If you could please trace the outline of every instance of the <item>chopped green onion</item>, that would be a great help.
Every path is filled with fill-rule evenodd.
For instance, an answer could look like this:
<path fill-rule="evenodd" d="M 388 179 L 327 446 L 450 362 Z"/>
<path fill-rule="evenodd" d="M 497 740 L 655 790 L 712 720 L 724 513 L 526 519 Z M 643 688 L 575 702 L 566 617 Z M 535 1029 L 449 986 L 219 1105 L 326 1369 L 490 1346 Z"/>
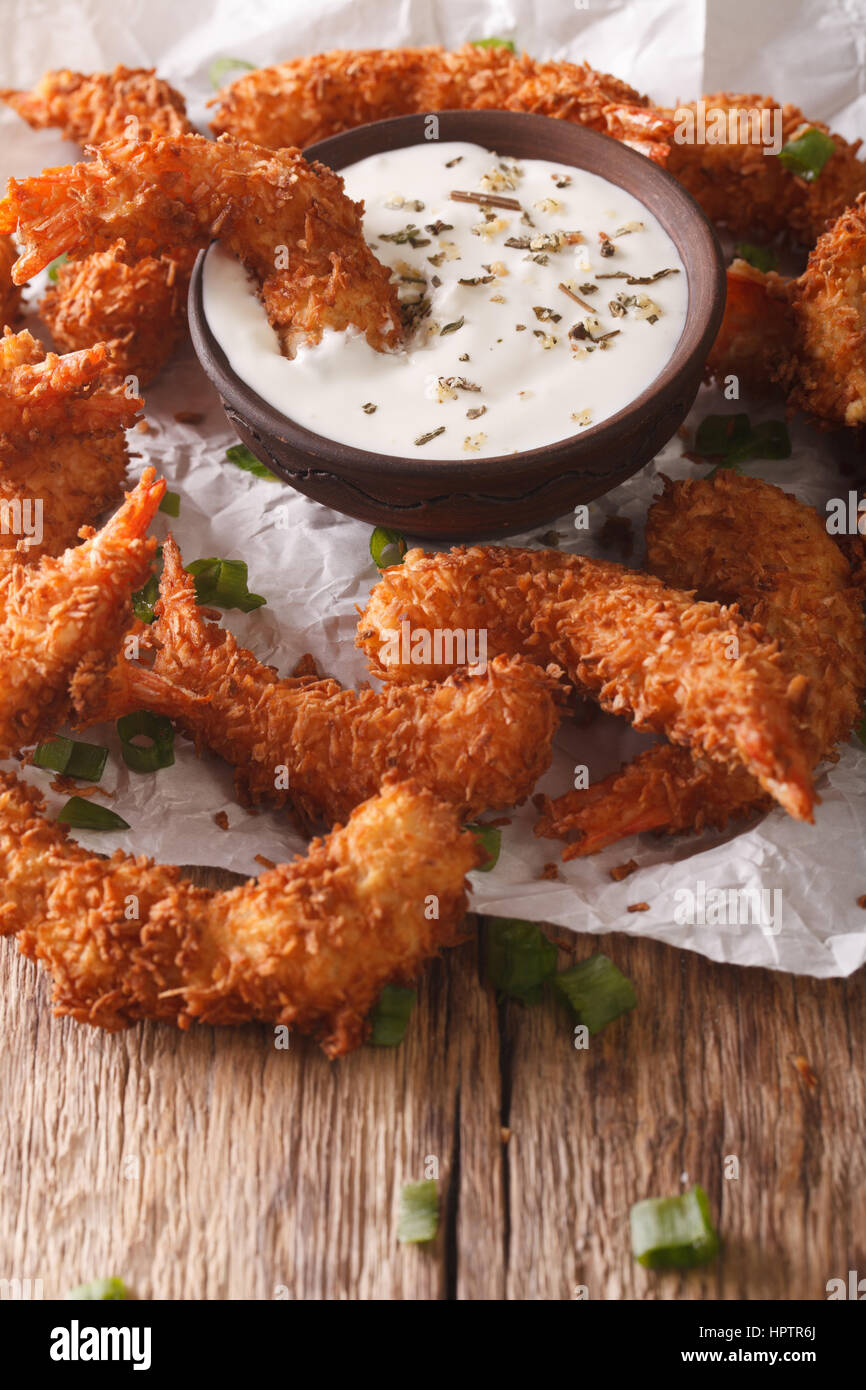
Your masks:
<path fill-rule="evenodd" d="M 486 49 L 504 48 L 513 53 L 515 52 L 515 46 L 514 41 L 493 37 L 484 39 L 474 40 L 470 41 L 471 45 L 479 48 Z"/>
<path fill-rule="evenodd" d="M 72 796 L 57 815 L 58 822 L 73 828 L 98 831 L 109 831 L 129 829 L 129 824 L 117 814 L 108 808 L 78 796 Z"/>
<path fill-rule="evenodd" d="M 107 747 L 80 742 L 64 737 L 57 737 L 38 745 L 34 752 L 32 762 L 38 767 L 81 780 L 98 782 L 104 770 L 108 755 Z"/>
<path fill-rule="evenodd" d="M 636 1007 L 637 1001 L 633 984 L 605 954 L 597 953 L 555 976 L 554 984 L 567 1000 L 580 1023 L 586 1027 L 590 1035 L 594 1035 L 623 1014 Z"/>
<path fill-rule="evenodd" d="M 196 598 L 200 605 L 250 612 L 268 602 L 263 596 L 251 593 L 248 588 L 248 568 L 246 562 L 223 560 L 213 557 L 196 560 L 187 566 L 187 570 L 195 579 Z"/>
<path fill-rule="evenodd" d="M 706 1263 L 718 1253 L 719 1239 L 711 1219 L 708 1200 L 703 1188 L 696 1185 L 692 1190 L 676 1197 L 646 1199 L 633 1205 L 630 1212 L 631 1237 L 633 1254 L 640 1264 L 650 1269 L 687 1268 Z"/>
<path fill-rule="evenodd" d="M 418 1182 L 405 1184 L 401 1187 L 397 1240 L 402 1243 L 420 1243 L 432 1241 L 436 1235 L 438 1227 L 438 1194 L 436 1179 L 427 1179 Z"/>
<path fill-rule="evenodd" d="M 135 617 L 144 623 L 151 624 L 155 621 L 154 606 L 159 597 L 159 577 L 162 569 L 163 549 L 160 545 L 155 553 L 158 564 L 157 572 L 151 576 L 143 587 L 132 594 L 132 606 Z"/>
<path fill-rule="evenodd" d="M 783 146 L 778 155 L 779 160 L 787 170 L 809 182 L 816 180 L 835 151 L 835 144 L 831 137 L 825 133 L 814 128 L 809 128 Z"/>
<path fill-rule="evenodd" d="M 415 989 L 386 985 L 371 1016 L 372 1029 L 368 1042 L 375 1046 L 393 1047 L 402 1043 L 417 996 Z"/>
<path fill-rule="evenodd" d="M 227 449 L 226 458 L 237 467 L 257 477 L 274 482 L 282 481 L 249 449 L 243 445 L 236 445 Z"/>
<path fill-rule="evenodd" d="M 457 331 L 464 325 L 465 320 L 465 316 L 461 316 L 458 320 L 446 324 L 440 331 L 440 336 L 444 336 Z"/>
<path fill-rule="evenodd" d="M 212 86 L 218 91 L 224 84 L 227 73 L 234 70 L 255 70 L 255 65 L 245 60 L 227 57 L 214 60 L 209 69 L 209 76 Z"/>
<path fill-rule="evenodd" d="M 487 977 L 499 991 L 526 1004 L 538 1003 L 542 995 L 542 986 L 555 972 L 557 957 L 556 947 L 546 938 L 536 924 L 528 921 L 495 917 L 488 919 Z"/>
<path fill-rule="evenodd" d="M 60 267 L 67 263 L 68 259 L 68 253 L 63 253 L 52 261 L 47 272 L 49 280 L 53 283 L 57 282 Z"/>
<path fill-rule="evenodd" d="M 148 773 L 174 764 L 174 729 L 169 719 L 146 710 L 138 710 L 119 718 L 116 726 L 121 742 L 122 757 L 126 765 L 134 771 Z M 137 737 L 147 737 L 152 741 L 147 747 L 132 741 Z"/>
<path fill-rule="evenodd" d="M 115 1277 L 95 1280 L 81 1285 L 68 1292 L 65 1296 L 65 1300 L 83 1300 L 120 1301 L 129 1299 L 129 1294 L 122 1279 Z"/>
<path fill-rule="evenodd" d="M 154 620 L 154 606 L 159 597 L 159 580 L 154 574 L 141 589 L 133 593 L 132 598 L 133 611 L 136 618 L 145 623 L 152 624 Z"/>
<path fill-rule="evenodd" d="M 501 848 L 501 831 L 499 827 L 471 824 L 463 827 L 475 835 L 487 856 L 486 860 L 478 867 L 480 872 L 489 872 L 495 867 L 499 859 Z"/>
<path fill-rule="evenodd" d="M 378 526 L 373 530 L 370 540 L 370 554 L 378 569 L 384 569 L 402 562 L 407 550 L 407 543 L 404 537 L 399 531 L 389 528 Z"/>
<path fill-rule="evenodd" d="M 741 242 L 736 244 L 734 251 L 735 256 L 745 261 L 750 265 L 762 272 L 766 273 L 776 268 L 778 262 L 775 254 L 770 248 L 747 242 Z"/>
<path fill-rule="evenodd" d="M 752 459 L 783 459 L 791 455 L 791 440 L 784 421 L 772 420 L 762 421 L 753 427 L 747 414 L 739 413 L 732 415 L 709 415 L 701 422 L 696 433 L 693 452 L 701 457 L 720 462 L 722 466 L 729 466 Z"/>
<path fill-rule="evenodd" d="M 158 510 L 175 518 L 179 517 L 180 509 L 180 495 L 171 491 L 167 491 L 160 503 Z"/>

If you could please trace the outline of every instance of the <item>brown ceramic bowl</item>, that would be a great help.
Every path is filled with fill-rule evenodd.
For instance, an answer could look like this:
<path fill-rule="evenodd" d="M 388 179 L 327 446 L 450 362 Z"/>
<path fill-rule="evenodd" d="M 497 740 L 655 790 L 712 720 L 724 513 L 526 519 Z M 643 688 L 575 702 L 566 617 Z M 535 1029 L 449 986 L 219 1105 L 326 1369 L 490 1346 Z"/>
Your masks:
<path fill-rule="evenodd" d="M 557 518 L 620 484 L 646 464 L 673 435 L 689 411 L 700 384 L 705 361 L 721 323 L 725 299 L 724 265 L 715 233 L 697 204 L 675 179 L 622 143 L 562 120 L 500 111 L 456 111 L 439 113 L 440 140 L 473 142 L 516 158 L 539 158 L 592 171 L 625 188 L 652 211 L 676 245 L 688 275 L 689 302 L 685 327 L 673 354 L 649 387 L 615 415 L 573 437 L 519 454 L 463 461 L 383 456 L 327 439 L 304 428 L 270 406 L 232 370 L 208 328 L 202 305 L 202 258 L 198 260 L 191 283 L 189 304 L 192 338 L 201 363 L 222 397 L 227 416 L 245 444 L 278 476 L 317 501 L 366 522 L 390 526 L 417 536 L 471 539 L 507 535 Z M 365 125 L 312 145 L 305 153 L 337 170 L 379 152 L 424 142 L 424 115 L 410 115 Z"/>

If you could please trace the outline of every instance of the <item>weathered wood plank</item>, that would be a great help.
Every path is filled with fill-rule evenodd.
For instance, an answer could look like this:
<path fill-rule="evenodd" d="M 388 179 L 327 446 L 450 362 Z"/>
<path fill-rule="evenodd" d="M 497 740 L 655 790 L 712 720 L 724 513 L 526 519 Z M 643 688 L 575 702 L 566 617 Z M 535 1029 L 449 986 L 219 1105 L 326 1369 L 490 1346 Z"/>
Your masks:
<path fill-rule="evenodd" d="M 121 1273 L 140 1298 L 229 1298 L 566 1299 L 584 1285 L 592 1298 L 824 1298 L 827 1279 L 866 1269 L 866 1165 L 861 1136 L 866 1100 L 866 995 L 862 979 L 820 982 L 720 966 L 633 937 L 578 938 L 558 933 L 572 958 L 604 948 L 636 982 L 641 1007 L 579 1052 L 572 1045 L 572 1023 L 564 1008 L 499 1005 L 479 976 L 477 942 L 471 940 L 428 970 L 405 1044 L 395 1051 L 369 1048 L 333 1065 L 303 1038 L 281 1052 L 267 1027 L 176 1032 L 148 1024 L 111 1037 L 51 1017 L 48 981 L 7 942 L 0 945 L 0 1097 L 5 1118 L 0 1199 L 0 1277 L 42 1278 L 46 1297 L 99 1274 Z M 680 1191 L 682 1173 L 705 1186 L 726 1241 L 719 1264 L 684 1276 L 647 1274 L 629 1256 L 628 1209 L 638 1197 Z M 442 1210 L 439 1238 L 431 1248 L 400 1247 L 394 1238 L 400 1185 L 423 1175 L 427 1159 L 438 1161 Z M 792 1062 L 806 1056 L 819 1080 L 811 1089 Z M 725 1155 L 739 1159 L 739 1179 L 723 1177 Z M 196 880 L 221 885 L 230 875 L 198 870 Z"/>
<path fill-rule="evenodd" d="M 578 958 L 604 949 L 635 982 L 641 1007 L 578 1052 L 571 1046 L 570 1021 L 547 1008 L 528 1010 L 509 1004 L 506 1024 L 511 1070 L 509 1175 L 510 1233 L 508 1298 L 569 1298 L 583 1284 L 592 1298 L 822 1299 L 829 1279 L 866 1266 L 866 1161 L 859 1136 L 866 1107 L 866 1002 L 862 976 L 846 981 L 816 981 L 719 965 L 649 942 L 614 936 L 568 943 Z M 697 1180 L 705 1188 L 725 1239 L 722 1258 L 712 1266 L 683 1275 L 644 1272 L 629 1256 L 628 1210 L 641 1197 L 676 1193 Z M 808 1087 L 793 1064 L 796 1056 L 806 1056 L 819 1078 L 816 1088 Z M 725 1156 L 739 1160 L 739 1179 L 724 1178 Z"/>

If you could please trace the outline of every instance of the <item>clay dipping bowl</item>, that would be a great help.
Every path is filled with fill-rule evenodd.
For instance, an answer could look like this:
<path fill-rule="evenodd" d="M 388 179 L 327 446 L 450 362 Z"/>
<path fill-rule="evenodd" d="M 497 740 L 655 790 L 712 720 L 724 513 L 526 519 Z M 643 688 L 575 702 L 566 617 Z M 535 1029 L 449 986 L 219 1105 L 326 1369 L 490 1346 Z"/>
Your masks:
<path fill-rule="evenodd" d="M 452 460 L 384 456 L 327 439 L 301 426 L 269 405 L 233 371 L 209 329 L 203 310 L 202 281 L 203 255 L 198 258 L 190 287 L 189 314 L 193 342 L 204 370 L 220 394 L 228 418 L 242 440 L 269 469 L 304 494 L 340 512 L 375 525 L 386 525 L 419 537 L 473 539 L 511 534 L 557 518 L 617 486 L 653 458 L 683 422 L 697 394 L 707 356 L 721 324 L 725 300 L 725 275 L 721 252 L 713 229 L 694 200 L 671 175 L 620 142 L 561 120 L 501 111 L 439 112 L 439 140 L 472 142 L 510 157 L 545 160 L 590 171 L 626 189 L 652 212 L 675 243 L 687 272 L 689 297 L 685 327 L 673 353 L 649 387 L 616 414 L 574 436 L 543 447 L 505 456 Z M 380 152 L 425 143 L 425 115 L 411 115 L 361 126 L 313 145 L 304 154 L 337 170 Z"/>

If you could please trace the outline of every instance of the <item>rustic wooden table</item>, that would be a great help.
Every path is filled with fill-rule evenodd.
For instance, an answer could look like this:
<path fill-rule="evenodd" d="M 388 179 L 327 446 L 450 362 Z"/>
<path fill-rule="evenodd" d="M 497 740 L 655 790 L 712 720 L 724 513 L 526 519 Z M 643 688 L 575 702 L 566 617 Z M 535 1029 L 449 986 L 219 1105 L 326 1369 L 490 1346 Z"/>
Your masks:
<path fill-rule="evenodd" d="M 0 1277 L 42 1279 L 46 1298 L 96 1276 L 119 1274 L 142 1299 L 572 1299 L 582 1285 L 590 1298 L 824 1299 L 828 1279 L 866 1270 L 866 1159 L 861 1133 L 866 1106 L 866 996 L 863 975 L 829 983 L 712 964 L 696 956 L 621 935 L 593 938 L 553 932 L 567 959 L 604 949 L 635 982 L 640 1006 L 581 1051 L 573 1049 L 569 1017 L 555 1005 L 499 1004 L 483 978 L 484 930 L 428 970 L 406 1041 L 396 1050 L 366 1048 L 333 1064 L 302 1038 L 278 1052 L 267 1028 L 173 1030 L 146 1024 L 111 1037 L 51 1016 L 47 978 L 6 942 L 1 945 L 3 1180 L 0 1201 Z M 673 1193 L 696 1180 L 705 1187 L 725 1243 L 719 1261 L 687 1275 L 648 1273 L 631 1260 L 628 1209 L 640 1197 Z M 405 1247 L 395 1241 L 399 1186 L 420 1177 L 430 1156 L 439 1161 L 441 1229 L 433 1246 Z M 196 880 L 220 887 L 235 876 L 199 869 Z M 810 1062 L 815 1085 L 794 1059 Z"/>

